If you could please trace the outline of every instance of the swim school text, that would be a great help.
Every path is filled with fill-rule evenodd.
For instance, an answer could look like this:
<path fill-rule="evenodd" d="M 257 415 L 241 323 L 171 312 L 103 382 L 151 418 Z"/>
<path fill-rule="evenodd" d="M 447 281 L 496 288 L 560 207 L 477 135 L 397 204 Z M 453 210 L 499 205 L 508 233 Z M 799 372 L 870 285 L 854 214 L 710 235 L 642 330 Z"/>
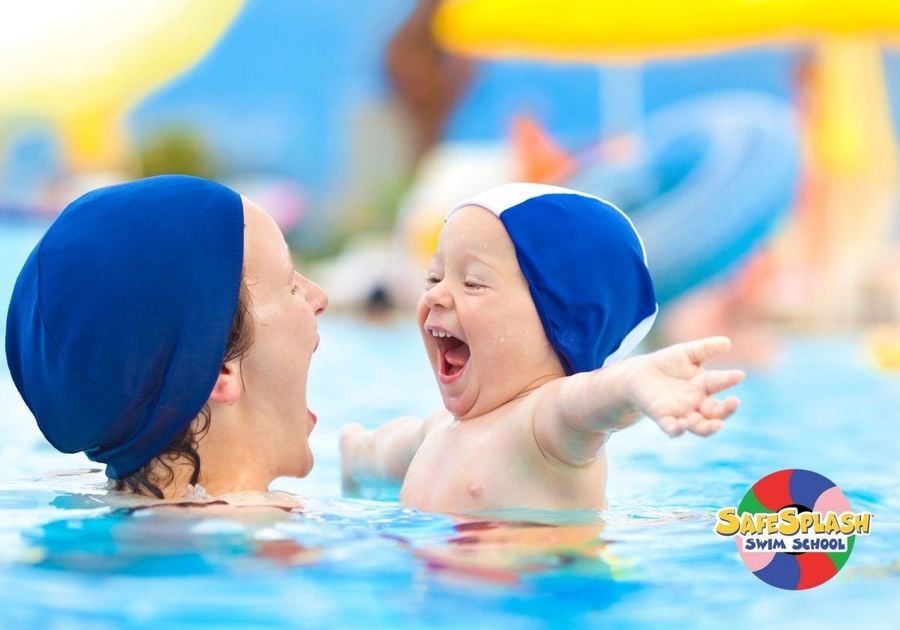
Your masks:
<path fill-rule="evenodd" d="M 857 513 L 851 512 L 836 513 L 832 511 L 823 513 L 806 511 L 799 513 L 796 507 L 786 507 L 776 513 L 759 513 L 743 512 L 739 516 L 735 507 L 719 509 L 715 532 L 721 536 L 741 535 L 742 539 L 742 551 L 755 552 L 788 551 L 801 552 L 817 551 L 824 552 L 847 551 L 847 537 L 855 535 L 869 535 L 873 515 L 868 512 Z"/>

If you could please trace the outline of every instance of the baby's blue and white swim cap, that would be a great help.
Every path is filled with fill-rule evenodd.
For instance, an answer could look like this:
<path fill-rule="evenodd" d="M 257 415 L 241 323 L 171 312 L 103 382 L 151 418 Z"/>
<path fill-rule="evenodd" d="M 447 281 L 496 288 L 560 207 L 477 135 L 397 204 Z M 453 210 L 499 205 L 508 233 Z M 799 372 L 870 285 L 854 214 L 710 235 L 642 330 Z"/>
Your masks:
<path fill-rule="evenodd" d="M 520 268 L 527 282 L 546 335 L 567 374 L 589 371 L 616 363 L 628 355 L 649 332 L 658 311 L 644 246 L 630 219 L 612 204 L 578 191 L 548 185 L 529 183 L 513 183 L 497 187 L 457 204 L 446 217 L 464 206 L 479 206 L 495 214 L 502 222 L 513 243 Z"/>

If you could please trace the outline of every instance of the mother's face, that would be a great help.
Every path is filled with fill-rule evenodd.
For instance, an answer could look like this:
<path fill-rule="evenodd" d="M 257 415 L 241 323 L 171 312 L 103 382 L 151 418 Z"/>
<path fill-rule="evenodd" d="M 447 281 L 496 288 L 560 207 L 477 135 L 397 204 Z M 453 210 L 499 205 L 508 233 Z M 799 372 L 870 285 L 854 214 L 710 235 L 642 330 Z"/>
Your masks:
<path fill-rule="evenodd" d="M 313 457 L 307 440 L 317 418 L 307 407 L 307 381 L 310 362 L 319 340 L 315 318 L 326 309 L 328 298 L 322 288 L 296 272 L 286 243 L 279 228 L 270 217 L 249 200 L 244 199 L 244 279 L 249 292 L 253 323 L 253 342 L 248 353 L 241 359 L 242 397 L 255 434 L 268 442 L 266 452 L 271 454 L 271 461 L 267 463 L 276 475 L 305 476 L 312 469 Z"/>

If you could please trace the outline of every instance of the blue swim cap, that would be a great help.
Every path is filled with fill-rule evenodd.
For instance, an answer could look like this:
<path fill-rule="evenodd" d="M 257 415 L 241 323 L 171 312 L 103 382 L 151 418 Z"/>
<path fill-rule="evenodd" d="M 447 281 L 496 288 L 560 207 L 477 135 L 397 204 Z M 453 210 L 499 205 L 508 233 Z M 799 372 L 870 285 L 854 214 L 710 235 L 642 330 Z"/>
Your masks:
<path fill-rule="evenodd" d="M 465 206 L 473 205 L 487 209 L 500 218 L 513 243 L 520 268 L 527 282 L 546 335 L 567 374 L 589 371 L 618 362 L 634 349 L 650 330 L 658 310 L 643 244 L 629 218 L 618 208 L 593 196 L 565 188 L 531 183 L 514 183 L 500 186 L 457 204 L 448 215 Z"/>
<path fill-rule="evenodd" d="M 90 459 L 107 464 L 107 476 L 120 479 L 155 458 L 196 417 L 208 399 L 218 375 L 237 306 L 243 263 L 243 206 L 241 196 L 220 184 L 194 177 L 165 175 L 95 190 L 74 201 L 58 217 L 28 257 L 16 281 L 9 308 L 6 333 L 6 355 L 12 379 L 48 441 L 61 452 L 85 452 Z"/>

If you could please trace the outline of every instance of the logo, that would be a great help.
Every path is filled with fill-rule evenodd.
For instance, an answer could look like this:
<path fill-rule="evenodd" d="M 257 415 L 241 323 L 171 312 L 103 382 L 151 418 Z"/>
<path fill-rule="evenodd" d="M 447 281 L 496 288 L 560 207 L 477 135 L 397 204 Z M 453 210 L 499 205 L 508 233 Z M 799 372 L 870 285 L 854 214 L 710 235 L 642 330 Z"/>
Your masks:
<path fill-rule="evenodd" d="M 869 534 L 873 515 L 868 512 L 854 513 L 845 495 L 836 484 L 818 473 L 801 469 L 785 469 L 763 477 L 750 488 L 737 508 L 727 507 L 719 510 L 714 532 L 723 537 L 734 537 L 743 563 L 757 577 L 769 585 L 788 590 L 801 590 L 816 587 L 834 577 L 846 563 L 852 551 L 857 536 Z"/>

